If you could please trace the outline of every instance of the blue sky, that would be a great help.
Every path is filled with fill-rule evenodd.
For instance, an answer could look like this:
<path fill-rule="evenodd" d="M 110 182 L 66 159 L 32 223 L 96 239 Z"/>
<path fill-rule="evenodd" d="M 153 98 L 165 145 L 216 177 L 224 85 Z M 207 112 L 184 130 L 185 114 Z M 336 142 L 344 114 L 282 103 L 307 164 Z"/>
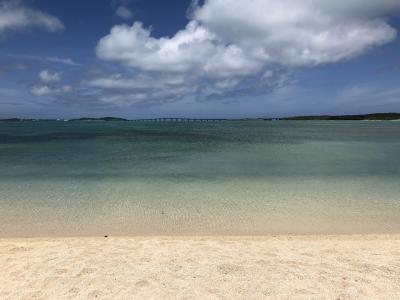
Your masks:
<path fill-rule="evenodd" d="M 400 111 L 400 55 L 398 31 L 400 27 L 400 2 L 395 0 L 327 0 L 323 1 L 311 0 L 210 0 L 206 1 L 108 0 L 44 0 L 28 1 L 0 0 L 0 118 L 13 117 L 65 118 L 109 115 L 133 118 L 172 116 L 177 117 L 267 117 L 316 114 L 344 114 Z"/>

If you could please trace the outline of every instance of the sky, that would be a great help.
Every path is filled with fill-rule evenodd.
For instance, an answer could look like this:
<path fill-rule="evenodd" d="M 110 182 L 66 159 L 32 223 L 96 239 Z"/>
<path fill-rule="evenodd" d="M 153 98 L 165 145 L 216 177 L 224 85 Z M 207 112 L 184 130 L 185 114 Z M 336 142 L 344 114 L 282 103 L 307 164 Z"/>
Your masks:
<path fill-rule="evenodd" d="M 400 112 L 400 0 L 207 0 L 203 1 L 173 0 L 0 0 L 0 118 L 65 118 L 114 116 L 129 118 L 179 117 L 218 118 L 269 117 L 326 114 L 355 114 L 377 112 Z"/>

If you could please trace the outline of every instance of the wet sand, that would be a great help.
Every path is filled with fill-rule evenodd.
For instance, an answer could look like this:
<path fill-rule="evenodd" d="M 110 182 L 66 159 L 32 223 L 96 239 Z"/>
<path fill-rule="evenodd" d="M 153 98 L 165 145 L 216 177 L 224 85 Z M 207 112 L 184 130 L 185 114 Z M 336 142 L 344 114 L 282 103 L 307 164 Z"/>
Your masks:
<path fill-rule="evenodd" d="M 0 299 L 214 299 L 400 299 L 400 235 L 354 235 L 350 236 L 276 236 L 252 237 L 144 237 L 0 239 Z"/>

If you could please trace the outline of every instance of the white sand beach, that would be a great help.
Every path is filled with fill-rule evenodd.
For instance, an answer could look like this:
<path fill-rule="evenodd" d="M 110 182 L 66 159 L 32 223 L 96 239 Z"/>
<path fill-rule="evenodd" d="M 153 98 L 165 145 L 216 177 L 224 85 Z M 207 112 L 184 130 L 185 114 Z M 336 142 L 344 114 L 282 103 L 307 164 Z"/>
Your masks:
<path fill-rule="evenodd" d="M 78 238 L 6 239 L 0 239 L 0 299 L 214 299 L 400 299 L 400 235 L 361 235 L 356 236 L 279 236 L 257 237 L 138 237 Z"/>

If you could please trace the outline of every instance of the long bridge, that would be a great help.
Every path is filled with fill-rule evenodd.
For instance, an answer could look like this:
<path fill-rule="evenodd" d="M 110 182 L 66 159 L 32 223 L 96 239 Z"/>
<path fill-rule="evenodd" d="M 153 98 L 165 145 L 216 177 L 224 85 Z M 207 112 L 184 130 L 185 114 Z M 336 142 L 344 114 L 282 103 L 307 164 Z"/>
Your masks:
<path fill-rule="evenodd" d="M 207 119 L 189 118 L 153 118 L 149 119 L 137 119 L 132 121 L 139 122 L 220 122 L 229 120 L 227 119 Z"/>

